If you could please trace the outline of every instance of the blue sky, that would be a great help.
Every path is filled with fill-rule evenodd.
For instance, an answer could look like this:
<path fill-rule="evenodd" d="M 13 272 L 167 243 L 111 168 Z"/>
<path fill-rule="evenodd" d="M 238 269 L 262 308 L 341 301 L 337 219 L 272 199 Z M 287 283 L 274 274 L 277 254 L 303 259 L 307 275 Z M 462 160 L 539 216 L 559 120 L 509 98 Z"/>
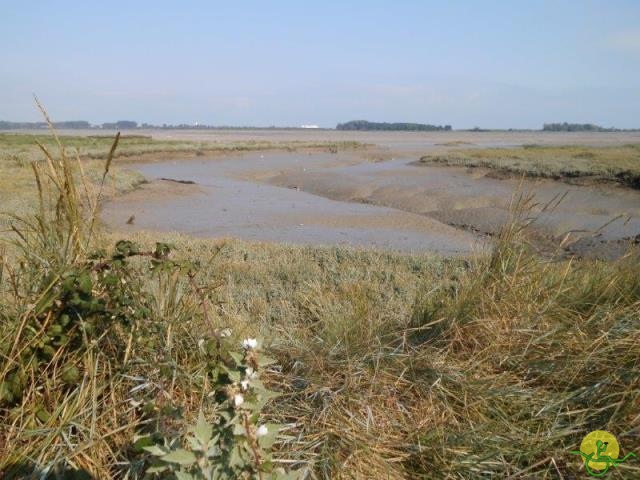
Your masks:
<path fill-rule="evenodd" d="M 23 2 L 0 0 L 0 119 L 31 121 L 40 119 L 30 96 L 35 92 L 57 120 L 85 119 L 94 122 L 128 119 L 156 123 L 200 123 L 236 125 L 296 125 L 311 123 L 329 127 L 350 119 L 451 124 L 456 128 L 480 127 L 509 128 L 537 128 L 550 121 L 591 122 L 607 126 L 640 127 L 640 4 L 637 0 L 579 1 L 327 1 L 250 1 L 232 2 L 200 1 L 37 1 Z"/>

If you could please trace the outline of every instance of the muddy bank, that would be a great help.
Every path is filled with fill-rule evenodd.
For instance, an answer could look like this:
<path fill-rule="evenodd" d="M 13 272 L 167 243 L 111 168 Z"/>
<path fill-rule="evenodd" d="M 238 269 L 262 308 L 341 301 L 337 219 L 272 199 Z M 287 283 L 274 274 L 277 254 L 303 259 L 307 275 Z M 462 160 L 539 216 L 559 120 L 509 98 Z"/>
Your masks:
<path fill-rule="evenodd" d="M 490 178 L 503 180 L 508 179 L 519 179 L 524 177 L 531 179 L 544 179 L 558 181 L 569 185 L 584 186 L 592 186 L 605 185 L 620 186 L 640 190 L 640 174 L 625 171 L 616 173 L 606 174 L 592 174 L 587 172 L 573 171 L 566 171 L 555 173 L 551 173 L 512 169 L 503 167 L 488 167 L 472 165 L 463 167 L 469 169 L 479 169 L 479 174 L 485 177 Z M 424 157 L 419 160 L 413 161 L 408 164 L 419 167 L 438 166 L 445 166 L 452 167 L 458 165 L 447 165 L 447 161 L 442 161 L 435 158 Z"/>
<path fill-rule="evenodd" d="M 412 166 L 410 157 L 387 160 L 342 152 L 337 154 L 266 152 L 206 159 L 135 165 L 135 169 L 153 181 L 139 191 L 115 200 L 105 207 L 104 218 L 114 229 L 176 230 L 200 236 L 236 236 L 247 239 L 299 243 L 357 245 L 411 251 L 431 251 L 447 255 L 466 254 L 486 248 L 486 237 L 494 234 L 509 217 L 510 204 L 515 190 L 535 191 L 537 204 L 533 211 L 538 217 L 534 224 L 540 234 L 564 243 L 567 252 L 585 253 L 606 250 L 610 244 L 619 249 L 640 233 L 640 192 L 604 185 L 586 187 L 567 185 L 551 180 L 526 180 L 492 178 L 481 168 Z M 542 206 L 563 195 L 565 199 L 551 211 L 545 211 Z M 196 183 L 192 185 L 156 180 L 160 178 Z M 136 219 L 133 225 L 124 225 L 132 214 Z"/>
<path fill-rule="evenodd" d="M 629 143 L 640 143 L 640 132 L 553 132 L 531 131 L 497 131 L 481 132 L 465 131 L 431 132 L 349 131 L 298 129 L 274 129 L 255 130 L 249 129 L 233 130 L 202 130 L 138 129 L 135 133 L 161 140 L 233 142 L 257 141 L 276 142 L 289 142 L 293 141 L 314 142 L 356 141 L 371 144 L 401 152 L 416 152 L 420 155 L 427 148 L 437 145 L 467 147 L 471 144 L 477 146 L 514 146 L 526 144 L 551 145 L 590 145 L 594 146 L 617 145 Z M 95 130 L 59 130 L 58 134 L 88 136 L 95 135 Z M 24 133 L 43 133 L 38 130 L 15 130 Z M 100 135 L 115 135 L 115 131 L 103 130 Z"/>
<path fill-rule="evenodd" d="M 252 240 L 305 244 L 369 247 L 411 252 L 433 252 L 445 255 L 464 255 L 483 249 L 484 242 L 469 232 L 465 232 L 428 217 L 387 207 L 339 201 L 308 193 L 293 184 L 274 186 L 262 182 L 274 175 L 287 175 L 296 171 L 329 170 L 357 164 L 363 160 L 357 156 L 336 154 L 279 154 L 271 152 L 218 159 L 168 162 L 136 165 L 135 169 L 151 181 L 136 191 L 108 202 L 103 208 L 103 219 L 112 229 L 126 232 L 132 230 L 178 231 L 204 237 L 236 237 Z M 127 223 L 132 216 L 135 221 Z"/>
<path fill-rule="evenodd" d="M 536 218 L 533 224 L 540 236 L 562 244 L 566 251 L 584 255 L 594 252 L 605 257 L 607 248 L 615 255 L 640 233 L 640 192 L 610 185 L 575 186 L 548 179 L 495 178 L 482 168 L 425 166 L 413 166 L 408 158 L 383 163 L 363 164 L 323 171 L 299 172 L 273 176 L 267 180 L 276 185 L 292 183 L 307 191 L 334 199 L 386 206 L 430 217 L 445 224 L 481 235 L 494 235 L 510 217 L 510 209 L 516 192 L 535 195 L 535 205 L 531 212 Z M 562 201 L 551 209 L 546 206 L 561 197 Z"/>

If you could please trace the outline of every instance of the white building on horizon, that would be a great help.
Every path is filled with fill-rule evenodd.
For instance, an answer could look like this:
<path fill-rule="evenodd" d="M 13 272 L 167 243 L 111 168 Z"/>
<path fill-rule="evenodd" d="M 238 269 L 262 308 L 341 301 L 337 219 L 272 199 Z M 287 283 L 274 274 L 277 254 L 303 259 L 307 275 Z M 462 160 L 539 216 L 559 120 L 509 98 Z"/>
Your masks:
<path fill-rule="evenodd" d="M 321 128 L 317 125 L 311 124 L 304 124 L 306 125 L 301 125 L 300 129 L 301 128 L 306 129 L 317 129 Z"/>

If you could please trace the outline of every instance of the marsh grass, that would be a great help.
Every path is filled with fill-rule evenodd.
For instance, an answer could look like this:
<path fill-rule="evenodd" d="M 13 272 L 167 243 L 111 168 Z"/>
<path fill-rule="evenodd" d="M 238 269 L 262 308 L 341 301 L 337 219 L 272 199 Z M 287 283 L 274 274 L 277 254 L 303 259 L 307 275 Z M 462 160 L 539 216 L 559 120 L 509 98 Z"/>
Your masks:
<path fill-rule="evenodd" d="M 34 471 L 42 478 L 63 478 L 71 472 L 83 472 L 99 479 L 142 478 L 149 458 L 133 442 L 140 432 L 180 432 L 204 409 L 208 382 L 198 342 L 228 328 L 235 343 L 245 336 L 264 336 L 267 352 L 278 361 L 266 371 L 264 383 L 281 394 L 268 405 L 268 418 L 285 426 L 276 445 L 274 464 L 306 468 L 308 478 L 575 478 L 584 474 L 580 460 L 569 454 L 590 430 L 605 429 L 617 436 L 624 452 L 635 449 L 640 439 L 640 352 L 640 257 L 636 249 L 614 262 L 542 259 L 529 243 L 530 206 L 526 197 L 514 202 L 513 221 L 504 227 L 488 257 L 449 259 L 359 250 L 199 240 L 180 235 L 138 234 L 116 249 L 140 251 L 124 264 L 111 263 L 111 286 L 95 281 L 85 295 L 106 301 L 109 310 L 80 317 L 68 333 L 76 343 L 60 345 L 39 361 L 24 353 L 51 339 L 51 326 L 67 298 L 58 294 L 52 302 L 43 302 L 51 291 L 60 292 L 62 278 L 81 278 L 89 264 L 93 277 L 108 263 L 117 236 L 91 228 L 102 182 L 110 169 L 104 166 L 94 187 L 62 147 L 55 156 L 44 143 L 48 161 L 35 169 L 39 201 L 31 215 L 14 219 L 13 240 L 17 255 L 0 255 L 0 351 L 3 358 L 0 383 L 17 382 L 23 387 L 0 403 L 0 470 L 5 478 L 21 478 Z M 155 243 L 173 244 L 172 263 L 165 268 L 149 268 Z M 609 472 L 610 479 L 640 476 L 640 466 L 630 461 Z M 97 260 L 89 258 L 92 251 L 104 249 Z M 196 276 L 184 275 L 183 264 Z"/>
<path fill-rule="evenodd" d="M 349 141 L 327 142 L 311 142 L 299 141 L 277 142 L 250 140 L 239 142 L 199 141 L 167 140 L 154 139 L 148 136 L 132 135 L 122 135 L 114 157 L 124 160 L 151 154 L 190 154 L 199 156 L 210 153 L 227 152 L 235 152 L 279 149 L 288 150 L 294 150 L 303 148 L 322 149 L 335 152 L 346 149 L 362 148 L 366 145 L 356 142 Z M 56 141 L 47 135 L 0 133 L 0 163 L 8 162 L 15 164 L 24 165 L 31 161 L 40 159 L 39 149 L 35 146 L 36 142 L 50 148 L 56 145 Z M 64 144 L 68 150 L 77 150 L 80 157 L 85 160 L 106 160 L 113 138 L 108 136 L 64 136 Z"/>
<path fill-rule="evenodd" d="M 490 168 L 506 174 L 525 175 L 533 177 L 553 178 L 568 181 L 577 181 L 585 177 L 593 177 L 597 180 L 618 183 L 635 188 L 640 188 L 640 144 L 607 147 L 526 145 L 516 148 L 461 149 L 445 153 L 424 155 L 418 163 Z"/>

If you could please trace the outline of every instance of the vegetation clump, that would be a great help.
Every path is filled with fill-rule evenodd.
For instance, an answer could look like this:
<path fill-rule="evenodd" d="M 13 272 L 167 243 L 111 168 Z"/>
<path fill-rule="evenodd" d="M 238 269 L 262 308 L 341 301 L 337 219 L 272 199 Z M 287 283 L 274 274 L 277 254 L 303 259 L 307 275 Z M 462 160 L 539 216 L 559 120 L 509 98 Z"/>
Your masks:
<path fill-rule="evenodd" d="M 577 182 L 589 179 L 596 181 L 617 183 L 636 189 L 640 188 L 640 144 L 632 144 L 621 146 L 601 147 L 579 146 L 575 145 L 561 146 L 525 145 L 521 147 L 511 148 L 462 149 L 448 152 L 424 155 L 417 164 L 441 164 L 445 165 L 488 168 L 504 174 L 521 175 L 532 177 L 551 178 L 569 182 Z"/>

